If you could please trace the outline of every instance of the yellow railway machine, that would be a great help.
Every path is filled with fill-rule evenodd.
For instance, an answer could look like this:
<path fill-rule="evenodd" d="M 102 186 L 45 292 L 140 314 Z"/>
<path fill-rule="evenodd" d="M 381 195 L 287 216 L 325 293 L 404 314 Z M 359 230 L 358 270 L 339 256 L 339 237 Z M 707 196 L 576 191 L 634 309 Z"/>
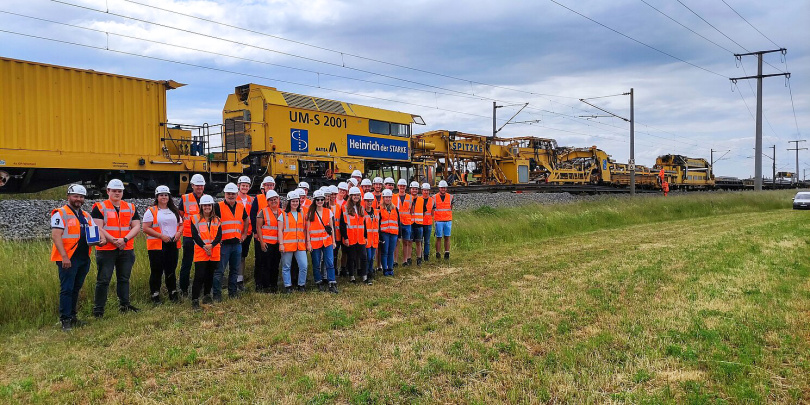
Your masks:
<path fill-rule="evenodd" d="M 610 184 L 612 180 L 610 168 L 612 162 L 609 155 L 595 146 L 588 148 L 559 148 L 556 155 L 557 157 L 555 167 L 548 178 L 548 182 L 554 184 Z"/>
<path fill-rule="evenodd" d="M 700 189 L 713 188 L 715 184 L 714 176 L 712 172 L 711 166 L 707 160 L 703 158 L 691 158 L 686 156 L 672 154 L 660 156 L 656 159 L 656 163 L 653 169 L 657 172 L 664 168 L 665 174 L 665 179 L 670 185 L 671 189 L 677 188 L 682 189 Z"/>

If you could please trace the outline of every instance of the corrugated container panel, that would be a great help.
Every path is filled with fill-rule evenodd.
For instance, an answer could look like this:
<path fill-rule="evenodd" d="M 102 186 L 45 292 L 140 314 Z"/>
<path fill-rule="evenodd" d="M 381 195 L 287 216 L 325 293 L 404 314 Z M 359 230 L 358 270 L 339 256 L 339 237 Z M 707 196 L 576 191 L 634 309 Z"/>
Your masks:
<path fill-rule="evenodd" d="M 160 125 L 166 121 L 166 86 L 163 82 L 15 60 L 0 57 L 0 148 L 72 152 L 125 154 L 146 156 L 159 154 L 163 129 Z"/>

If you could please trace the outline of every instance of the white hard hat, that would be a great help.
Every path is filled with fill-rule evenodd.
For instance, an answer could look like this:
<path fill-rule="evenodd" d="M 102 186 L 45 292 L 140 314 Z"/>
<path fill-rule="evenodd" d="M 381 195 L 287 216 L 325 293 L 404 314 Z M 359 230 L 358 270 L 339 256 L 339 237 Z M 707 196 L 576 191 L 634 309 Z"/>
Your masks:
<path fill-rule="evenodd" d="M 391 190 L 387 189 L 382 191 L 382 197 L 391 197 L 393 196 L 393 192 Z"/>
<path fill-rule="evenodd" d="M 299 189 L 300 188 L 305 189 L 310 189 L 310 187 L 308 183 L 303 181 L 298 184 Z"/>
<path fill-rule="evenodd" d="M 348 181 L 354 186 L 357 186 L 359 184 L 358 180 L 354 178 L 350 178 Z"/>
<path fill-rule="evenodd" d="M 315 190 L 313 194 L 313 199 L 321 198 L 325 198 L 324 192 L 320 190 Z"/>
<path fill-rule="evenodd" d="M 376 177 L 373 179 L 373 183 L 376 184 L 383 184 L 383 178 L 380 177 Z"/>
<path fill-rule="evenodd" d="M 362 177 L 362 173 L 358 170 L 354 170 L 351 175 L 351 177 Z"/>
<path fill-rule="evenodd" d="M 200 174 L 194 174 L 189 182 L 193 185 L 199 186 L 203 186 L 207 184 L 204 177 Z"/>
<path fill-rule="evenodd" d="M 266 197 L 267 199 L 279 197 L 279 196 L 277 192 L 273 190 L 269 190 L 266 194 Z"/>
<path fill-rule="evenodd" d="M 229 183 L 224 187 L 223 192 L 228 193 L 238 193 L 238 188 L 236 184 L 232 183 Z"/>
<path fill-rule="evenodd" d="M 164 185 L 160 185 L 162 186 L 158 186 L 155 190 L 155 195 L 162 194 L 170 194 L 170 188 Z"/>
<path fill-rule="evenodd" d="M 299 197 L 306 197 L 307 195 L 307 194 L 304 189 L 300 188 L 296 188 L 298 189 L 293 190 L 298 193 Z"/>
<path fill-rule="evenodd" d="M 68 187 L 67 192 L 68 195 L 74 194 L 78 195 L 87 196 L 87 191 L 85 187 L 81 185 L 77 184 L 73 184 Z"/>
<path fill-rule="evenodd" d="M 384 181 L 385 184 L 395 184 L 395 182 L 393 178 L 389 177 L 386 177 Z"/>
<path fill-rule="evenodd" d="M 344 182 L 340 182 L 336 188 L 338 189 L 336 190 L 349 190 L 348 183 Z"/>
<path fill-rule="evenodd" d="M 268 183 L 275 184 L 275 182 L 274 178 L 270 176 L 267 176 L 263 179 L 262 184 L 264 184 Z"/>
<path fill-rule="evenodd" d="M 399 181 L 397 183 L 398 187 L 400 185 L 407 186 L 408 184 L 408 182 L 403 178 L 404 179 L 399 179 Z"/>
<path fill-rule="evenodd" d="M 419 188 L 420 186 L 419 182 L 413 181 L 410 183 L 410 187 L 413 188 Z"/>
<path fill-rule="evenodd" d="M 252 182 L 249 176 L 240 176 L 237 182 L 237 184 L 245 183 L 249 184 L 253 183 Z"/>
<path fill-rule="evenodd" d="M 329 186 L 325 186 L 320 189 L 320 191 L 325 195 L 331 195 L 332 193 L 332 191 L 330 187 Z"/>
<path fill-rule="evenodd" d="M 339 190 L 337 186 L 332 185 L 328 187 L 329 189 L 330 194 L 338 194 Z"/>
<path fill-rule="evenodd" d="M 206 194 L 202 196 L 199 202 L 200 205 L 212 205 L 214 204 L 214 200 L 212 196 Z"/>
<path fill-rule="evenodd" d="M 448 183 L 444 180 L 441 180 L 439 183 L 438 187 L 443 188 L 444 188 L 448 187 Z"/>
<path fill-rule="evenodd" d="M 364 196 L 364 200 L 373 200 L 375 199 L 374 195 L 370 192 L 366 192 Z"/>
<path fill-rule="evenodd" d="M 287 193 L 287 200 L 299 199 L 300 197 L 300 195 L 297 190 L 294 190 Z"/>
<path fill-rule="evenodd" d="M 422 183 L 421 188 L 421 189 L 426 190 L 430 190 L 431 187 L 429 183 Z"/>
<path fill-rule="evenodd" d="M 108 182 L 107 189 L 116 190 L 123 190 L 125 189 L 124 185 L 122 181 L 118 179 L 113 179 Z"/>
<path fill-rule="evenodd" d="M 361 194 L 361 190 L 357 187 L 351 187 L 351 188 L 349 191 L 349 195 L 359 195 Z"/>
<path fill-rule="evenodd" d="M 372 184 L 371 180 L 367 179 L 362 179 L 361 183 L 359 184 L 362 186 L 371 186 Z"/>

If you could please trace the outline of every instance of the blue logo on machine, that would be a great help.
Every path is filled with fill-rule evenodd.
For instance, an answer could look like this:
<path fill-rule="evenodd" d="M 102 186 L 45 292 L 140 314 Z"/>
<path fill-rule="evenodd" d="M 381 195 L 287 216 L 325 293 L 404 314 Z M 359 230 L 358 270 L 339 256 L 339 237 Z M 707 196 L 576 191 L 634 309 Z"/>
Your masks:
<path fill-rule="evenodd" d="M 409 153 L 409 140 L 397 140 L 355 135 L 347 135 L 347 152 L 349 156 L 354 156 L 398 160 L 407 160 L 410 158 Z"/>
<path fill-rule="evenodd" d="M 308 130 L 298 129 L 291 128 L 290 138 L 291 144 L 291 151 L 296 152 L 308 152 L 309 147 L 308 138 Z"/>
<path fill-rule="evenodd" d="M 608 161 L 606 160 L 601 161 L 603 162 L 602 166 L 602 170 L 607 170 L 607 165 Z"/>

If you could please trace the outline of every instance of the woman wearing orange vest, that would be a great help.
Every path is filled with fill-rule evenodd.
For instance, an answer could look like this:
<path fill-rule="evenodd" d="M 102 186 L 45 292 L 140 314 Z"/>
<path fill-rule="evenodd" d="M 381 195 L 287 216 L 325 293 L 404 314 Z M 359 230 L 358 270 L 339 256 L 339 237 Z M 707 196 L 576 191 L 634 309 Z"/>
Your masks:
<path fill-rule="evenodd" d="M 278 293 L 278 282 L 279 266 L 281 259 L 281 254 L 279 248 L 279 224 L 282 211 L 280 208 L 280 196 L 273 190 L 269 190 L 266 195 L 267 205 L 257 216 L 256 221 L 256 226 L 260 233 L 260 249 L 257 249 L 255 254 L 264 256 L 261 260 L 262 266 L 256 268 L 255 272 L 257 292 Z"/>
<path fill-rule="evenodd" d="M 344 212 L 348 201 L 349 184 L 346 182 L 340 182 L 336 188 L 337 190 L 337 196 L 334 201 L 336 222 L 339 224 Z M 334 232 L 338 243 L 338 247 L 335 252 L 335 266 L 338 267 L 338 253 L 340 253 L 340 261 L 339 259 L 340 270 L 337 276 L 344 277 L 348 277 L 347 264 L 348 254 L 346 246 L 342 243 L 342 237 L 341 232 Z"/>
<path fill-rule="evenodd" d="M 261 212 L 269 205 L 266 196 L 270 190 L 274 190 L 275 186 L 275 181 L 272 176 L 267 176 L 262 181 L 260 192 L 256 196 L 253 204 L 249 211 L 249 217 L 253 231 L 252 234 L 254 242 L 254 250 L 257 254 L 254 255 L 254 274 L 262 273 L 266 275 L 269 268 L 265 270 L 266 264 L 264 261 L 269 258 L 266 254 L 258 254 L 261 250 L 261 234 L 260 229 L 257 225 L 257 215 Z M 277 286 L 277 281 L 273 284 Z M 257 288 L 259 283 L 257 280 Z M 279 270 L 276 267 L 276 272 Z"/>
<path fill-rule="evenodd" d="M 200 295 L 203 294 L 203 304 L 210 304 L 213 300 L 211 296 L 215 272 L 220 266 L 220 251 L 223 231 L 221 221 L 214 211 L 214 198 L 208 195 L 204 195 L 199 199 L 200 213 L 191 218 L 191 231 L 194 242 L 194 256 L 195 270 L 192 289 L 192 306 L 195 310 L 200 308 Z"/>
<path fill-rule="evenodd" d="M 382 190 L 382 200 L 379 212 L 380 228 L 382 242 L 381 263 L 384 276 L 394 276 L 394 257 L 396 253 L 396 246 L 400 227 L 399 210 L 392 202 L 393 195 L 390 189 Z"/>
<path fill-rule="evenodd" d="M 394 204 L 399 211 L 400 226 L 398 242 L 402 247 L 401 251 L 402 265 L 403 267 L 412 265 L 411 255 L 412 251 L 413 232 L 412 227 L 413 222 L 411 213 L 414 200 L 418 191 L 418 183 L 416 183 L 416 188 L 412 189 L 412 193 L 409 194 L 408 187 L 408 182 L 404 179 L 400 179 L 398 183 L 398 193 L 393 197 Z M 398 267 L 398 261 L 395 257 L 393 267 Z"/>
<path fill-rule="evenodd" d="M 240 176 L 237 183 L 238 190 L 237 201 L 241 203 L 245 209 L 248 219 L 255 199 L 247 193 L 250 191 L 252 180 L 247 176 Z M 237 282 L 237 287 L 239 291 L 244 291 L 244 274 L 245 262 L 250 250 L 251 241 L 251 237 L 246 237 L 242 243 L 241 254 L 241 260 L 238 273 Z M 248 221 L 248 235 L 253 235 L 253 225 L 251 221 Z"/>
<path fill-rule="evenodd" d="M 178 258 L 182 235 L 182 220 L 178 210 L 170 196 L 170 189 L 166 186 L 158 186 L 155 191 L 156 197 L 154 205 L 145 212 L 143 219 L 143 231 L 146 236 L 146 242 L 151 271 L 149 282 L 152 303 L 160 304 L 161 277 L 165 278 L 165 283 L 171 300 L 175 302 L 179 301 L 179 293 L 177 289 L 175 271 L 177 267 Z"/>
<path fill-rule="evenodd" d="M 89 271 L 91 247 L 87 243 L 86 234 L 88 227 L 93 224 L 92 216 L 82 210 L 87 191 L 82 185 L 70 185 L 67 191 L 67 204 L 60 208 L 54 209 L 51 213 L 51 238 L 53 242 L 51 253 L 51 261 L 55 262 L 58 269 L 60 282 L 59 309 L 62 330 L 68 331 L 75 327 L 85 324 L 77 318 L 77 306 L 79 293 Z"/>
<path fill-rule="evenodd" d="M 374 259 L 376 255 L 380 240 L 379 233 L 380 223 L 377 212 L 374 208 L 374 204 L 375 198 L 373 193 L 369 192 L 364 194 L 365 206 L 365 211 L 364 215 L 366 234 L 366 246 L 367 268 L 365 281 L 370 285 L 375 273 Z"/>
<path fill-rule="evenodd" d="M 302 292 L 306 291 L 305 287 L 307 274 L 307 265 L 306 238 L 304 224 L 304 214 L 300 206 L 300 193 L 294 190 L 287 193 L 287 204 L 279 222 L 279 241 L 282 263 L 282 276 L 285 288 L 283 293 L 291 293 L 293 290 L 292 284 L 291 267 L 294 256 L 298 266 L 298 291 Z"/>
<path fill-rule="evenodd" d="M 421 196 L 417 197 L 414 203 L 413 213 L 414 227 L 414 239 L 416 243 L 417 265 L 420 265 L 423 260 L 427 262 L 429 258 L 430 244 L 430 239 L 433 221 L 434 201 L 430 194 L 430 184 L 424 182 L 421 187 L 422 192 Z M 420 228 L 417 233 L 416 228 Z"/>
<path fill-rule="evenodd" d="M 335 228 L 334 218 L 331 210 L 324 208 L 326 201 L 324 191 L 316 190 L 313 194 L 314 205 L 309 208 L 306 218 L 307 239 L 307 250 L 312 254 L 314 278 L 320 291 L 329 291 L 337 294 L 334 266 Z M 325 267 L 325 274 L 322 274 L 322 267 Z"/>
<path fill-rule="evenodd" d="M 367 273 L 366 232 L 366 224 L 361 199 L 361 190 L 357 187 L 351 187 L 349 191 L 349 199 L 346 203 L 345 208 L 340 219 L 340 230 L 345 252 L 347 253 L 347 271 L 350 276 L 350 282 L 356 282 L 355 275 L 362 277 L 363 281 L 368 281 L 366 271 Z"/>
<path fill-rule="evenodd" d="M 199 208 L 198 201 L 203 196 L 206 182 L 204 177 L 200 174 L 194 174 L 190 180 L 192 189 L 192 193 L 182 194 L 179 209 L 184 222 L 183 231 L 183 253 L 179 275 L 179 287 L 181 296 L 185 297 L 189 292 L 191 272 L 195 248 L 194 242 L 191 236 L 191 217 L 199 213 Z"/>
<path fill-rule="evenodd" d="M 449 261 L 450 251 L 450 240 L 452 224 L 452 212 L 454 197 L 446 192 L 448 185 L 446 181 L 442 180 L 439 184 L 439 194 L 433 196 L 435 206 L 434 211 L 436 246 L 436 259 L 441 259 L 440 251 L 442 238 L 444 241 L 444 259 Z"/>
<path fill-rule="evenodd" d="M 108 184 L 107 191 L 109 199 L 95 204 L 91 215 L 107 243 L 96 248 L 96 262 L 98 270 L 95 292 L 95 301 L 93 311 L 94 317 L 102 317 L 105 310 L 109 286 L 114 270 L 116 275 L 116 290 L 119 301 L 119 311 L 124 312 L 138 312 L 139 309 L 131 305 L 129 288 L 132 269 L 136 258 L 134 252 L 134 239 L 140 232 L 140 218 L 137 212 L 135 205 L 122 200 L 124 189 L 123 181 L 113 178 Z"/>

